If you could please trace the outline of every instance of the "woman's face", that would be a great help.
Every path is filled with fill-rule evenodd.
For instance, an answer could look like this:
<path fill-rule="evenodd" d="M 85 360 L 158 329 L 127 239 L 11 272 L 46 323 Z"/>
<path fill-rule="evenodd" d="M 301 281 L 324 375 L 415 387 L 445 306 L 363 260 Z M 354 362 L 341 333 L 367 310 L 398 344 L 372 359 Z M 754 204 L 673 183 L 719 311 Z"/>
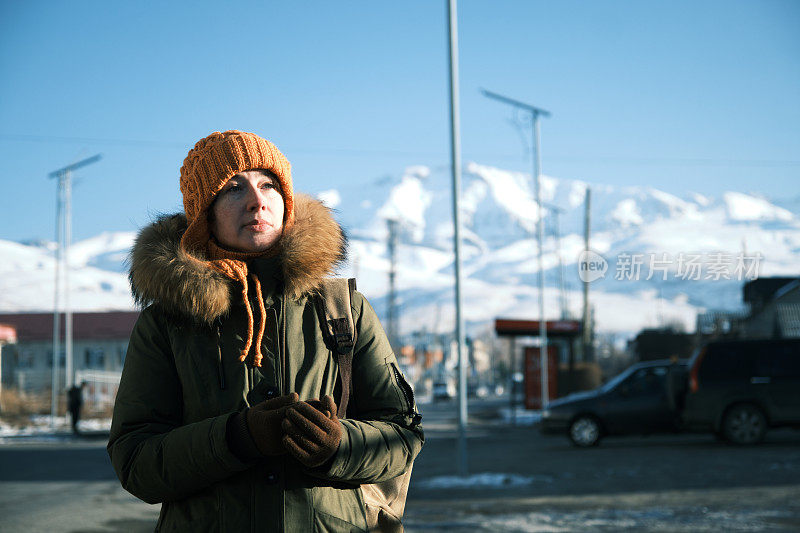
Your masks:
<path fill-rule="evenodd" d="M 227 181 L 216 197 L 211 209 L 210 229 L 219 244 L 226 248 L 238 251 L 253 252 L 265 251 L 278 241 L 282 233 L 284 212 L 284 202 L 277 180 L 263 170 L 250 170 L 236 174 Z"/>

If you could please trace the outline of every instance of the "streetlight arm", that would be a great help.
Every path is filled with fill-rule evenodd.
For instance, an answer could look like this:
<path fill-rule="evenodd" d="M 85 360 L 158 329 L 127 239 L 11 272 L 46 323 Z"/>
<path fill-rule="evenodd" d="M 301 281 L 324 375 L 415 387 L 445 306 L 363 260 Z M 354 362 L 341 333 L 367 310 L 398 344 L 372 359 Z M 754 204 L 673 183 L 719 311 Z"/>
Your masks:
<path fill-rule="evenodd" d="M 96 155 L 91 157 L 77 162 L 50 173 L 49 176 L 51 178 L 55 178 L 61 175 L 66 172 L 74 170 L 88 165 L 96 162 L 100 160 L 102 156 L 100 153 Z"/>
<path fill-rule="evenodd" d="M 487 97 L 497 100 L 510 105 L 530 111 L 535 115 L 539 115 L 548 119 L 551 115 L 550 112 L 545 110 L 498 94 L 485 89 L 481 89 L 482 94 Z"/>

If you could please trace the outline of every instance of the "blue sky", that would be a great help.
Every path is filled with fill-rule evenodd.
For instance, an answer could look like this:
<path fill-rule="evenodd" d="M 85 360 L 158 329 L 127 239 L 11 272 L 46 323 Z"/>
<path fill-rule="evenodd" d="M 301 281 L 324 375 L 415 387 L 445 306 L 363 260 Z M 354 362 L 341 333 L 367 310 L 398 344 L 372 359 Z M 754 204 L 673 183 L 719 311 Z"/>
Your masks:
<path fill-rule="evenodd" d="M 107 231 L 134 230 L 157 213 L 181 209 L 177 172 L 187 151 L 198 139 L 214 130 L 237 129 L 254 131 L 274 141 L 292 161 L 296 189 L 310 192 L 369 183 L 383 176 L 399 176 L 406 166 L 422 164 L 444 169 L 449 159 L 445 1 L 365 2 L 130 2 L 6 0 L 0 4 L 0 226 L 2 240 L 53 239 L 55 186 L 48 173 L 82 157 L 103 153 L 103 160 L 78 172 L 73 196 L 75 240 Z M 800 1 L 557 2 L 465 0 L 459 3 L 462 144 L 464 160 L 527 172 L 529 163 L 509 109 L 480 95 L 481 86 L 550 110 L 554 116 L 542 122 L 542 159 L 544 174 L 600 184 L 654 186 L 680 196 L 690 191 L 713 195 L 732 189 L 782 199 L 800 197 L 800 11 Z"/>

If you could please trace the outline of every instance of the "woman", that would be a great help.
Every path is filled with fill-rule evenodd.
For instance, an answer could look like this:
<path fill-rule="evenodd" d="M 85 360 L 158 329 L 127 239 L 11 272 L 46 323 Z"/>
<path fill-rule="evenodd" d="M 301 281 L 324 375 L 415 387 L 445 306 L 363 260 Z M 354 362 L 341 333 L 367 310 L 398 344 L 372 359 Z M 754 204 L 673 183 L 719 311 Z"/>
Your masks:
<path fill-rule="evenodd" d="M 131 254 L 130 280 L 135 300 L 145 307 L 132 333 L 116 401 L 108 450 L 122 487 L 147 503 L 163 503 L 156 531 L 359 531 L 367 528 L 360 484 L 385 481 L 408 471 L 424 440 L 410 388 L 397 369 L 395 358 L 373 309 L 357 291 L 351 302 L 357 337 L 352 360 L 352 390 L 346 419 L 337 420 L 335 399 L 340 395 L 337 362 L 324 342 L 312 295 L 344 258 L 345 238 L 324 205 L 304 195 L 294 195 L 289 163 L 273 144 L 249 132 L 216 132 L 199 141 L 184 160 L 180 181 L 185 213 L 162 217 L 139 234 Z"/>

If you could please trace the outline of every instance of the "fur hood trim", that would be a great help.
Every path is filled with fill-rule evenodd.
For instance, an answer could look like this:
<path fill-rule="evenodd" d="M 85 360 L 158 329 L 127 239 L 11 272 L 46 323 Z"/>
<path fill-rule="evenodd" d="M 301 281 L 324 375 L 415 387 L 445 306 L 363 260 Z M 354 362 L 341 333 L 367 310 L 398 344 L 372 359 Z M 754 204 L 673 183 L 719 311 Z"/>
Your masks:
<path fill-rule="evenodd" d="M 184 213 L 161 216 L 153 223 L 140 231 L 129 257 L 130 268 L 129 277 L 134 299 L 142 307 L 157 303 L 172 311 L 187 314 L 208 324 L 228 312 L 232 302 L 232 281 L 203 262 L 196 260 L 180 247 L 180 240 L 188 225 Z M 282 236 L 277 258 L 282 270 L 286 294 L 296 300 L 318 289 L 323 279 L 334 274 L 335 268 L 346 259 L 346 238 L 339 224 L 334 220 L 330 210 L 319 201 L 303 194 L 296 194 L 295 199 L 295 222 Z"/>

